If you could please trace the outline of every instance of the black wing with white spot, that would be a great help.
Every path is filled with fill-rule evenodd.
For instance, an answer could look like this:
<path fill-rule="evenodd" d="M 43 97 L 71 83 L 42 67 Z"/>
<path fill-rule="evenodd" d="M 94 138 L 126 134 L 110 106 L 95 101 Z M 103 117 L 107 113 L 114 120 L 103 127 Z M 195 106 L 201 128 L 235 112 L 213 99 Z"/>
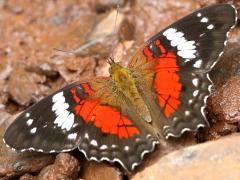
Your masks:
<path fill-rule="evenodd" d="M 178 73 L 182 87 L 180 95 L 180 104 L 179 108 L 172 116 L 170 121 L 164 126 L 163 133 L 167 139 L 170 136 L 179 137 L 183 132 L 191 130 L 196 130 L 200 127 L 208 126 L 208 123 L 206 119 L 204 110 L 206 105 L 206 101 L 211 91 L 212 82 L 211 81 L 208 73 L 218 61 L 222 54 L 226 45 L 229 32 L 236 24 L 237 20 L 237 13 L 234 6 L 227 4 L 220 4 L 207 7 L 195 12 L 180 20 L 164 30 L 162 31 L 163 36 L 167 39 L 166 44 L 170 51 L 173 50 L 177 56 L 177 63 L 180 68 Z"/>
<path fill-rule="evenodd" d="M 69 90 L 74 87 L 82 88 L 78 83 L 74 83 L 61 89 L 25 110 L 10 126 L 6 131 L 4 135 L 4 140 L 6 144 L 15 150 L 21 151 L 32 150 L 42 152 L 59 152 L 68 151 L 78 147 L 80 139 L 79 138 L 80 132 L 84 131 L 85 126 L 82 126 L 82 122 L 80 118 L 74 115 L 72 110 L 72 106 L 74 103 Z"/>
<path fill-rule="evenodd" d="M 139 67 L 145 67 L 141 65 L 152 60 L 157 61 L 156 71 L 152 89 L 155 89 L 159 99 L 152 99 L 159 102 L 159 109 L 163 115 L 155 121 L 160 121 L 160 130 L 166 138 L 171 136 L 178 137 L 186 131 L 196 130 L 200 127 L 209 126 L 205 117 L 204 110 L 208 96 L 209 96 L 212 84 L 208 73 L 218 61 L 224 50 L 229 32 L 236 24 L 237 20 L 237 14 L 235 7 L 229 4 L 219 4 L 204 8 L 190 14 L 174 23 L 157 34 L 148 40 L 143 48 L 138 51 L 130 62 L 130 67 L 137 71 Z"/>
<path fill-rule="evenodd" d="M 227 42 L 227 38 L 230 30 L 236 25 L 237 21 L 237 13 L 235 7 L 229 4 L 220 4 L 216 5 L 213 5 L 199 10 L 181 19 L 175 23 L 164 29 L 161 33 L 162 38 L 166 38 L 166 44 L 164 44 L 167 49 L 175 51 L 178 57 L 178 63 L 181 67 L 181 71 L 185 71 L 189 72 L 194 71 L 205 72 L 210 70 L 217 62 L 222 54 Z M 157 35 L 149 40 L 157 39 L 159 35 Z"/>

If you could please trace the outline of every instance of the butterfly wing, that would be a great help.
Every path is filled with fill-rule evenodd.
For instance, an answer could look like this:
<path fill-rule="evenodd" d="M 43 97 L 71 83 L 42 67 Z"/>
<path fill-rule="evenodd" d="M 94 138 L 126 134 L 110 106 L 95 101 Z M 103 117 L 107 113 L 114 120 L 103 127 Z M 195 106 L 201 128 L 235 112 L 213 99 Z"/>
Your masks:
<path fill-rule="evenodd" d="M 151 86 L 141 87 L 144 89 L 150 87 L 156 92 L 157 96 L 149 96 L 149 93 L 145 93 L 145 97 L 149 99 L 151 98 L 150 102 L 155 100 L 158 104 L 158 108 L 150 108 L 156 111 L 161 110 L 160 119 L 158 117 L 155 121 L 161 129 L 160 130 L 167 139 L 170 136 L 179 137 L 184 131 L 195 130 L 201 127 L 208 126 L 205 116 L 204 111 L 206 104 L 207 97 L 209 96 L 212 84 L 208 74 L 211 69 L 218 61 L 223 52 L 229 31 L 235 26 L 237 18 L 235 8 L 228 4 L 220 4 L 207 7 L 199 10 L 181 19 L 168 27 L 148 40 L 144 47 L 138 51 L 128 65 L 139 79 L 145 79 L 143 72 L 145 67 L 148 72 L 150 62 L 155 62 L 152 68 L 155 73 Z M 139 85 L 143 84 L 140 80 Z"/>
<path fill-rule="evenodd" d="M 74 83 L 63 88 L 30 107 L 19 116 L 10 126 L 6 131 L 4 135 L 4 142 L 13 149 L 23 152 L 27 150 L 31 150 L 48 153 L 69 151 L 73 149 L 78 148 L 89 160 L 116 162 L 120 163 L 126 170 L 131 171 L 141 162 L 144 154 L 153 151 L 158 139 L 152 134 L 153 133 L 132 118 L 138 118 L 133 115 L 125 113 L 124 104 L 121 110 L 112 106 L 118 104 L 113 93 L 110 89 L 108 78 L 100 80 L 105 89 L 98 85 L 96 92 L 91 88 L 91 84 L 97 84 L 93 82 L 89 83 Z M 98 97 L 106 96 L 104 104 Z M 91 96 L 95 98 L 88 98 Z"/>
<path fill-rule="evenodd" d="M 25 110 L 10 126 L 6 131 L 4 135 L 4 141 L 13 149 L 21 151 L 32 150 L 43 152 L 55 152 L 68 151 L 77 147 L 78 147 L 79 141 L 80 132 L 84 130 L 85 126 L 82 126 L 82 122 L 75 118 L 75 116 L 71 110 L 70 104 L 72 106 L 74 100 L 66 98 L 71 95 L 69 89 L 79 86 L 77 82 L 70 85 L 61 89 Z"/>

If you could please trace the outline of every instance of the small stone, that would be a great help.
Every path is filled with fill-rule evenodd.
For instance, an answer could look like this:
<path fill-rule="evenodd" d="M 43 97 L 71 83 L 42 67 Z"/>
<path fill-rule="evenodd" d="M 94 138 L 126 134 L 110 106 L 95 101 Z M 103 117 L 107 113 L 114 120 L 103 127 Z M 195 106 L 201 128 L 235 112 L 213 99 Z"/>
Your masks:
<path fill-rule="evenodd" d="M 11 12 L 17 15 L 22 14 L 24 11 L 23 7 L 18 5 L 15 5 L 10 7 Z"/>
<path fill-rule="evenodd" d="M 97 64 L 95 59 L 91 57 L 70 57 L 65 61 L 66 62 L 62 65 L 57 66 L 57 69 L 61 77 L 67 82 L 73 82 L 79 80 L 83 82 L 84 81 L 86 81 L 92 78 L 95 74 L 94 69 L 96 68 L 96 64 Z"/>
<path fill-rule="evenodd" d="M 40 84 L 42 83 L 46 81 L 46 80 L 45 76 L 42 76 L 35 73 L 31 73 L 24 70 L 23 68 L 19 67 L 20 68 L 15 68 L 13 72 L 10 76 L 8 84 L 8 89 L 9 93 L 14 101 L 15 101 L 21 105 L 29 105 L 33 99 L 34 98 L 36 98 L 33 96 L 39 97 L 43 94 L 45 93 L 41 91 L 41 88 L 44 92 L 45 91 L 47 87 L 43 88 L 44 85 Z"/>
<path fill-rule="evenodd" d="M 113 180 L 122 180 L 122 173 L 115 167 L 108 165 L 107 165 L 103 163 L 99 163 L 91 161 L 87 165 L 84 172 L 83 177 L 84 180 L 97 180 L 95 179 L 101 180 L 105 180 L 111 178 Z"/>
<path fill-rule="evenodd" d="M 99 56 L 103 56 L 101 57 L 108 56 L 111 52 L 111 48 L 116 42 L 116 35 L 114 32 L 115 25 L 116 23 L 116 30 L 115 32 L 118 32 L 120 25 L 124 18 L 123 14 L 119 12 L 118 16 L 115 24 L 116 11 L 117 10 L 114 10 L 109 13 L 108 13 L 106 17 L 101 20 L 95 27 L 89 35 L 85 43 L 73 51 L 73 54 L 80 56 L 92 55 L 96 54 Z"/>
<path fill-rule="evenodd" d="M 67 153 L 61 153 L 56 156 L 56 158 L 55 163 L 51 165 L 44 168 L 40 173 L 37 178 L 39 180 L 51 180 L 60 179 L 69 180 L 76 179 L 78 176 L 78 171 L 80 170 L 80 166 L 78 161 L 74 157 Z"/>
<path fill-rule="evenodd" d="M 240 122 L 240 113 L 239 109 L 240 105 L 240 76 L 234 76 L 227 80 L 226 85 L 225 83 L 222 87 L 218 87 L 215 91 L 213 95 L 209 97 L 207 105 L 208 116 L 211 121 L 212 127 L 205 132 L 209 137 L 206 138 L 209 139 L 214 139 L 214 138 L 211 131 L 215 131 L 214 136 L 215 134 L 218 139 L 219 135 L 223 135 L 230 132 L 235 132 L 237 131 L 237 127 L 238 126 L 233 123 Z"/>
<path fill-rule="evenodd" d="M 29 174 L 25 174 L 19 178 L 21 179 L 19 180 L 37 180 L 37 178 Z"/>
<path fill-rule="evenodd" d="M 240 46 L 240 33 L 239 29 L 235 29 L 234 31 L 230 33 L 229 37 L 229 41 L 223 55 L 220 59 L 220 60 L 214 67 L 211 71 L 210 73 L 210 77 L 214 83 L 214 88 L 216 89 L 219 87 L 221 87 L 233 76 L 239 75 L 240 71 L 240 61 L 239 63 L 240 56 L 240 52 L 238 47 Z"/>

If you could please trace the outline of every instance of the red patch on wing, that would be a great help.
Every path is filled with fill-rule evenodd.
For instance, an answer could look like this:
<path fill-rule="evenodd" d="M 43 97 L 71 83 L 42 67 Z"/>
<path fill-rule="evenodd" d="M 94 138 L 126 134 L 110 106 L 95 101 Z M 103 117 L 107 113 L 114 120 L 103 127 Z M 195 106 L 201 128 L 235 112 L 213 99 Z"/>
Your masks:
<path fill-rule="evenodd" d="M 161 44 L 160 40 L 156 40 L 154 43 L 158 46 L 161 52 L 161 54 L 158 58 L 154 59 L 158 61 L 155 67 L 156 74 L 154 82 L 154 86 L 158 94 L 158 102 L 160 106 L 164 109 L 164 113 L 167 118 L 169 118 L 173 112 L 174 113 L 177 110 L 181 102 L 180 102 L 179 98 L 182 88 L 179 75 L 176 73 L 179 71 L 179 67 L 177 64 L 176 59 L 176 55 L 172 52 L 167 52 L 163 45 Z M 153 53 L 152 53 L 148 47 L 145 47 L 143 52 L 147 57 L 148 61 L 149 61 L 153 60 Z"/>
<path fill-rule="evenodd" d="M 76 89 L 74 88 L 70 90 L 73 96 L 73 97 L 77 104 L 74 109 L 75 113 L 83 118 L 83 120 L 87 123 L 93 122 L 96 127 L 102 129 L 100 130 L 104 133 L 116 135 L 120 138 L 128 138 L 135 135 L 140 134 L 140 133 L 139 129 L 135 127 L 129 119 L 121 114 L 118 110 L 110 106 L 105 105 L 101 105 L 99 101 L 95 100 L 87 99 L 80 99 L 77 95 Z M 82 86 L 87 94 L 91 94 L 94 92 L 90 87 L 88 84 L 82 84 Z"/>
<path fill-rule="evenodd" d="M 89 95 L 93 94 L 94 92 L 87 83 L 82 83 L 84 84 L 81 84 L 84 89 L 85 92 Z"/>
<path fill-rule="evenodd" d="M 144 47 L 144 54 L 148 57 L 146 58 L 150 61 L 151 60 L 153 60 L 153 54 L 149 49 L 147 46 L 145 49 Z"/>

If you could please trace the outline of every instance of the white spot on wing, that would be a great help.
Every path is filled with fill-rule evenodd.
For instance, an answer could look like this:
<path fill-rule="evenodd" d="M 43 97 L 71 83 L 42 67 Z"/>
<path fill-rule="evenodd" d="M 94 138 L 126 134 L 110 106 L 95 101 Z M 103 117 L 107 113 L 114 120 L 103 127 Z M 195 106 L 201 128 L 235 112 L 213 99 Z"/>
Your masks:
<path fill-rule="evenodd" d="M 124 149 L 125 151 L 129 151 L 130 147 L 129 149 L 129 146 L 125 146 Z"/>
<path fill-rule="evenodd" d="M 194 78 L 192 81 L 193 84 L 196 88 L 198 86 L 199 80 L 198 78 Z"/>
<path fill-rule="evenodd" d="M 198 95 L 199 91 L 200 90 L 196 90 L 193 92 L 193 96 L 196 97 Z"/>
<path fill-rule="evenodd" d="M 97 141 L 93 139 L 93 140 L 90 141 L 90 144 L 94 146 L 98 146 L 98 145 Z"/>
<path fill-rule="evenodd" d="M 201 17 L 203 15 L 201 13 L 197 13 L 197 17 Z"/>
<path fill-rule="evenodd" d="M 30 113 L 26 113 L 25 116 L 25 117 L 29 118 L 27 117 L 30 117 Z"/>
<path fill-rule="evenodd" d="M 105 145 L 101 145 L 100 150 L 105 150 L 109 147 L 108 146 L 104 144 Z"/>
<path fill-rule="evenodd" d="M 62 123 L 61 129 L 65 129 L 64 128 L 68 131 L 71 129 L 74 123 L 74 115 L 72 112 L 66 119 L 63 124 Z"/>
<path fill-rule="evenodd" d="M 52 107 L 52 111 L 56 111 L 56 110 L 60 109 L 65 101 L 65 98 L 62 96 L 61 98 L 59 97 L 58 101 L 54 102 L 54 105 Z"/>
<path fill-rule="evenodd" d="M 184 43 L 178 45 L 177 48 L 179 50 L 192 50 L 196 48 L 195 44 L 194 46 L 195 42 L 196 41 L 188 41 Z"/>
<path fill-rule="evenodd" d="M 198 68 L 200 68 L 202 64 L 203 61 L 200 59 L 196 61 L 193 65 L 193 67 Z"/>
<path fill-rule="evenodd" d="M 115 148 L 117 148 L 117 145 L 114 144 L 110 147 L 114 149 Z"/>
<path fill-rule="evenodd" d="M 55 113 L 57 114 L 55 115 L 60 115 L 61 113 L 69 108 L 69 104 L 67 103 L 64 103 L 62 104 L 61 105 L 58 109 L 56 109 Z M 65 102 L 65 98 L 64 97 L 64 102 Z"/>
<path fill-rule="evenodd" d="M 185 111 L 185 115 L 188 116 L 191 114 L 190 111 Z"/>
<path fill-rule="evenodd" d="M 187 41 L 184 37 L 181 37 L 171 40 L 171 46 L 175 47 L 176 46 L 180 44 L 185 43 Z"/>
<path fill-rule="evenodd" d="M 162 35 L 166 36 L 170 35 L 176 32 L 176 29 L 172 28 L 170 28 L 168 29 L 162 33 L 164 34 Z"/>
<path fill-rule="evenodd" d="M 187 102 L 191 105 L 193 103 L 193 99 L 191 99 Z"/>
<path fill-rule="evenodd" d="M 214 26 L 215 25 L 211 24 L 207 26 L 207 29 L 211 30 L 212 28 L 213 30 Z"/>
<path fill-rule="evenodd" d="M 201 37 L 205 35 L 205 33 L 201 33 L 200 36 Z"/>
<path fill-rule="evenodd" d="M 35 127 L 30 130 L 30 131 L 32 134 L 36 133 L 37 128 Z"/>
<path fill-rule="evenodd" d="M 33 119 L 28 119 L 27 124 L 29 126 L 33 123 Z"/>
<path fill-rule="evenodd" d="M 179 51 L 176 53 L 180 56 L 184 58 L 196 58 L 195 52 L 197 51 L 195 50 L 182 50 L 184 51 Z"/>
<path fill-rule="evenodd" d="M 59 100 L 55 102 L 54 103 L 52 107 L 52 111 L 56 111 L 56 110 L 60 109 L 65 101 L 65 99 L 66 98 L 62 97 L 60 98 L 59 99 Z"/>
<path fill-rule="evenodd" d="M 84 136 L 84 138 L 89 139 L 89 136 L 87 132 L 86 132 Z"/>
<path fill-rule="evenodd" d="M 181 32 L 175 32 L 177 33 L 169 34 L 167 37 L 168 40 L 173 40 L 178 39 L 184 36 L 185 35 Z"/>
<path fill-rule="evenodd" d="M 207 21 L 208 23 L 208 18 L 204 17 L 203 17 L 200 22 L 206 23 Z"/>
<path fill-rule="evenodd" d="M 56 125 L 57 123 L 60 128 L 62 125 L 69 115 L 69 112 L 68 111 L 64 111 L 59 115 L 58 115 L 54 122 Z"/>
<path fill-rule="evenodd" d="M 53 102 L 57 102 L 59 99 L 60 97 L 60 100 L 63 96 L 63 92 L 60 92 L 56 94 L 52 97 Z"/>
<path fill-rule="evenodd" d="M 72 133 L 68 135 L 68 139 L 73 140 L 75 140 L 77 136 L 77 133 Z"/>

